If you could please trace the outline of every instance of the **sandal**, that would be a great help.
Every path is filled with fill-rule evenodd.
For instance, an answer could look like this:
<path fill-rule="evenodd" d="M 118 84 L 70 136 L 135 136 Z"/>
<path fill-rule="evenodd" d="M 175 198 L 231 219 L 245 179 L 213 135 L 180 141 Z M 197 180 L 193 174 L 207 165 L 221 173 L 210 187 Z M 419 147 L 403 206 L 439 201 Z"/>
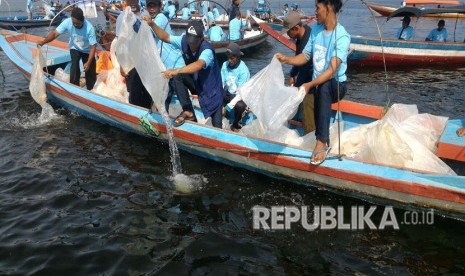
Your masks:
<path fill-rule="evenodd" d="M 175 127 L 178 127 L 184 124 L 186 120 L 188 121 L 197 122 L 197 120 L 194 114 L 192 116 L 188 116 L 184 110 L 181 114 L 176 117 L 173 123 L 174 128 Z"/>
<path fill-rule="evenodd" d="M 321 153 L 325 153 L 325 155 L 323 159 L 319 160 L 311 160 L 310 163 L 311 164 L 316 166 L 320 165 L 326 160 L 327 156 L 331 149 L 331 147 L 327 147 L 323 149 L 312 154 L 312 155 L 311 159 L 315 156 Z"/>

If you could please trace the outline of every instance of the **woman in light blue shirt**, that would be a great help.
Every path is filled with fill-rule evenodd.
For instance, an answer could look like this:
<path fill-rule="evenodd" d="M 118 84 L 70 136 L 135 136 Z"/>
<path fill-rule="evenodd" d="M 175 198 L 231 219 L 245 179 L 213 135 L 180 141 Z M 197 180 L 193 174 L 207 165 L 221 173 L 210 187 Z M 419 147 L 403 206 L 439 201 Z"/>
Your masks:
<path fill-rule="evenodd" d="M 182 19 L 185 20 L 189 20 L 190 18 L 190 14 L 191 14 L 189 9 L 187 3 L 185 3 L 183 9 L 181 11 L 182 15 Z"/>
<path fill-rule="evenodd" d="M 311 164 L 315 165 L 319 165 L 324 162 L 330 150 L 329 131 L 331 112 L 331 104 L 337 102 L 344 97 L 346 90 L 346 83 L 347 58 L 349 50 L 350 40 L 350 36 L 342 25 L 338 23 L 336 14 L 341 9 L 342 5 L 341 0 L 316 0 L 316 12 L 317 24 L 312 29 L 309 41 L 302 53 L 294 57 L 285 56 L 280 53 L 276 53 L 276 58 L 283 63 L 298 66 L 304 65 L 312 57 L 314 71 L 312 81 L 302 85 L 308 94 L 314 88 L 315 105 L 314 109 L 315 115 L 316 130 L 315 133 L 317 141 L 311 157 Z"/>

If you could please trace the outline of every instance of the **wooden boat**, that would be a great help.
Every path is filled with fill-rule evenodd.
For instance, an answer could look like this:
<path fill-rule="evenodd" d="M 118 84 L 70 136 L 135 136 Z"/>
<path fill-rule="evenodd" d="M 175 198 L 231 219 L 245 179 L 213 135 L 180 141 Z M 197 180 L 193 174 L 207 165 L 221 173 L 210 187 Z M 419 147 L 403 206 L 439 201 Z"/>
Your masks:
<path fill-rule="evenodd" d="M 350 196 L 380 200 L 422 207 L 434 208 L 454 217 L 463 215 L 465 211 L 465 176 L 438 175 L 425 172 L 413 171 L 377 164 L 364 163 L 345 158 L 341 161 L 330 156 L 321 166 L 313 166 L 309 162 L 312 153 L 301 148 L 269 140 L 252 137 L 227 130 L 219 129 L 193 122 L 187 122 L 173 131 L 178 147 L 193 154 L 230 165 L 244 168 L 270 176 L 302 184 L 340 192 Z M 99 95 L 80 87 L 59 80 L 44 71 L 48 100 L 89 118 L 118 127 L 124 130 L 151 137 L 138 122 L 141 117 L 148 118 L 151 125 L 159 131 L 160 135 L 155 138 L 166 142 L 166 128 L 160 114 L 126 103 L 121 102 Z M 0 46 L 11 61 L 27 79 L 31 77 L 33 54 L 36 49 L 35 44 L 43 39 L 32 35 L 3 30 L 0 33 Z M 343 101 L 340 105 L 346 129 L 381 118 L 384 108 Z M 450 120 L 442 137 L 440 143 L 453 148 L 453 154 L 444 157 L 465 161 L 465 138 L 456 138 L 455 131 L 462 124 L 462 120 Z M 46 62 L 50 74 L 59 67 L 63 67 L 70 59 L 66 43 L 55 41 L 50 44 Z"/>
<path fill-rule="evenodd" d="M 465 44 L 461 42 L 448 42 L 442 43 L 411 40 L 407 41 L 395 39 L 385 39 L 381 40 L 379 37 L 351 36 L 350 52 L 348 56 L 348 62 L 351 66 L 370 67 L 382 67 L 385 59 L 387 67 L 406 66 L 417 66 L 420 64 L 424 66 L 460 66 L 465 65 Z M 282 27 L 255 19 L 259 24 L 263 30 L 295 52 L 295 42 L 282 35 L 279 31 Z M 405 7 L 398 10 L 393 16 L 397 16 L 412 15 L 412 11 L 420 17 L 425 11 L 414 7 Z M 431 10 L 426 11 L 431 13 Z"/>
<path fill-rule="evenodd" d="M 444 11 L 438 13 L 421 15 L 424 17 L 437 18 L 445 19 L 447 18 L 454 19 L 463 19 L 465 18 L 465 14 L 451 11 Z M 372 4 L 367 4 L 369 8 L 382 16 L 386 16 L 384 17 L 390 16 L 393 12 L 397 10 L 399 8 L 393 7 L 380 5 L 371 3 Z"/>
<path fill-rule="evenodd" d="M 55 18 L 53 21 L 49 19 L 45 19 L 42 17 L 33 17 L 33 19 L 28 20 L 27 16 L 5 17 L 0 17 L 0 28 L 12 30 L 18 30 L 24 28 L 32 28 L 48 26 L 52 23 L 52 25 L 56 25 L 60 24 L 62 20 L 67 17 L 63 15 Z"/>
<path fill-rule="evenodd" d="M 400 66 L 417 66 L 420 64 L 424 66 L 458 66 L 465 65 L 465 44 L 461 42 L 430 42 L 414 40 L 382 39 L 373 37 L 353 36 L 351 38 L 350 52 L 348 60 L 352 65 L 367 66 L 383 66 L 383 52 L 387 67 Z M 387 19 L 388 20 L 395 17 L 414 16 L 418 18 L 433 14 L 440 14 L 444 11 L 453 11 L 460 14 L 465 15 L 465 8 L 460 8 L 422 9 L 415 7 L 403 7 L 394 11 Z"/>
<path fill-rule="evenodd" d="M 255 47 L 265 42 L 268 35 L 267 33 L 260 29 L 256 31 L 246 32 L 244 39 L 233 41 L 238 44 L 241 50 L 247 50 L 251 48 Z M 116 36 L 114 32 L 109 32 L 99 29 L 97 32 L 97 39 L 99 43 L 105 50 L 109 51 L 111 43 Z M 215 50 L 215 54 L 225 54 L 228 44 L 232 41 L 226 40 L 225 41 L 215 42 L 211 42 L 211 43 Z"/>

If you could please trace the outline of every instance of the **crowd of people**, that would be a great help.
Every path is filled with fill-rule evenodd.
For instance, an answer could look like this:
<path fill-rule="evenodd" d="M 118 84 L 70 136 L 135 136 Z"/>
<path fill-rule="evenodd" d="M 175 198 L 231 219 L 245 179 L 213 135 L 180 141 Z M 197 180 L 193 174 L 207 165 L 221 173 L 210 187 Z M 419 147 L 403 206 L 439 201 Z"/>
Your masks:
<path fill-rule="evenodd" d="M 146 0 L 146 9 L 142 12 L 138 0 L 126 0 L 127 4 L 138 19 L 133 27 L 136 32 L 144 20 L 154 32 L 154 37 L 163 63 L 167 69 L 162 73 L 169 81 L 169 94 L 164 106 L 168 112 L 172 96 L 176 95 L 183 110 L 174 120 L 174 127 L 180 126 L 187 121 L 197 121 L 189 92 L 198 95 L 201 110 L 205 118 L 211 118 L 213 127 L 222 128 L 223 115 L 232 117 L 231 131 L 239 131 L 242 127 L 243 116 L 247 113 L 247 107 L 238 94 L 238 88 L 250 79 L 250 71 L 242 59 L 244 54 L 236 43 L 232 42 L 227 47 L 227 60 L 221 65 L 216 58 L 215 49 L 206 38 L 204 27 L 201 21 L 191 21 L 184 34 L 176 35 L 172 31 L 161 0 Z M 329 132 L 331 112 L 331 105 L 341 100 L 347 91 L 346 82 L 347 58 L 349 51 L 350 35 L 337 20 L 337 14 L 342 6 L 341 0 L 316 0 L 316 23 L 313 28 L 302 23 L 299 12 L 292 10 L 284 17 L 283 32 L 296 41 L 296 51 L 294 56 L 286 56 L 278 52 L 274 55 L 281 63 L 293 65 L 289 75 L 289 86 L 304 87 L 307 94 L 299 108 L 301 111 L 304 134 L 315 131 L 316 141 L 311 160 L 311 164 L 318 165 L 324 161 L 330 150 Z M 56 30 L 50 33 L 38 44 L 41 46 L 52 41 L 65 32 L 69 33 L 69 42 L 71 58 L 71 71 L 70 82 L 79 86 L 79 60 L 83 61 L 87 88 L 91 90 L 96 80 L 95 67 L 95 57 L 96 46 L 95 31 L 91 23 L 84 18 L 82 10 L 76 7 L 71 13 L 71 17 L 63 21 Z M 142 83 L 136 68 L 128 72 L 120 71 L 126 79 L 129 103 L 151 109 L 152 99 Z M 229 24 L 240 29 L 242 25 L 238 0 L 233 2 L 231 10 L 235 15 Z M 439 21 L 437 30 L 429 35 L 427 39 L 436 41 L 441 37 L 445 40 L 448 34 L 444 32 L 444 21 Z M 405 16 L 402 27 L 398 33 L 398 39 L 409 39 L 411 33 L 409 28 L 410 18 Z M 208 34 L 210 38 L 223 36 L 221 28 L 214 25 L 214 21 Z M 118 17 L 116 27 L 116 35 L 120 35 L 121 23 L 125 15 L 125 10 Z M 462 136 L 465 132 L 461 129 L 457 133 Z"/>

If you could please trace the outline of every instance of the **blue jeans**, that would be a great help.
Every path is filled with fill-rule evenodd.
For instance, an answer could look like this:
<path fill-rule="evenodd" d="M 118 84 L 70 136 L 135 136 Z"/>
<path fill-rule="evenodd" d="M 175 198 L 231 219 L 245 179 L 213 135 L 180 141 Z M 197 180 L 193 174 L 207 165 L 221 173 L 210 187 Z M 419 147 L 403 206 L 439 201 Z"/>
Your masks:
<path fill-rule="evenodd" d="M 322 84 L 317 87 L 317 90 L 314 96 L 315 105 L 314 107 L 315 123 L 316 129 L 315 134 L 317 139 L 329 145 L 330 142 L 329 135 L 330 120 L 332 111 L 331 108 L 331 104 L 337 102 L 343 98 L 346 92 L 346 82 L 339 82 L 339 100 L 338 97 L 337 81 L 333 78 Z"/>
<path fill-rule="evenodd" d="M 222 129 L 222 117 L 223 119 L 222 112 L 222 106 L 220 106 L 211 116 L 211 118 L 212 126 L 218 128 Z"/>

